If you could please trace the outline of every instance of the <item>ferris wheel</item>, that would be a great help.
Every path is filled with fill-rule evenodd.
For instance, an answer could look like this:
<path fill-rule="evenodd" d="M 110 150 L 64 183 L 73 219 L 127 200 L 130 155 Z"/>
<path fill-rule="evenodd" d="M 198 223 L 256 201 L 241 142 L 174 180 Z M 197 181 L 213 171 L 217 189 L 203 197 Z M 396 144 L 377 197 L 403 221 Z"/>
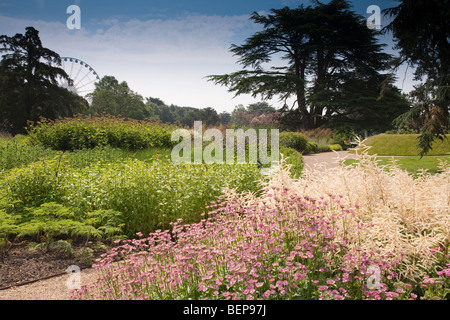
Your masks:
<path fill-rule="evenodd" d="M 70 84 L 64 79 L 60 79 L 60 86 L 69 90 L 81 96 L 86 98 L 87 94 L 92 93 L 95 89 L 95 83 L 101 80 L 96 71 L 89 65 L 83 61 L 79 59 L 70 57 L 61 57 L 62 64 L 61 68 L 67 73 L 69 77 L 74 83 Z"/>

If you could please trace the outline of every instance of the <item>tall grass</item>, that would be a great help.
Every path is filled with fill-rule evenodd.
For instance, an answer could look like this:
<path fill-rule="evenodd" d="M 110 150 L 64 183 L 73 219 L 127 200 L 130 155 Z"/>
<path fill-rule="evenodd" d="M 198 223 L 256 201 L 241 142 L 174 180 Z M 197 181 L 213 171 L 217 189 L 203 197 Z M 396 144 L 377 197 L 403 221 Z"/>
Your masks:
<path fill-rule="evenodd" d="M 262 178 L 258 166 L 242 165 L 175 165 L 171 162 L 163 159 L 156 159 L 149 163 L 133 159 L 124 159 L 112 162 L 105 161 L 95 162 L 87 165 L 83 159 L 76 163 L 81 163 L 78 167 L 65 160 L 65 155 L 55 159 L 36 162 L 24 167 L 10 170 L 4 174 L 4 179 L 0 181 L 0 188 L 6 203 L 15 204 L 14 213 L 20 215 L 20 211 L 41 206 L 46 203 L 57 203 L 75 209 L 80 215 L 97 210 L 112 210 L 123 213 L 125 220 L 123 232 L 129 236 L 139 231 L 146 233 L 159 229 L 167 229 L 170 223 L 180 218 L 193 222 L 199 221 L 202 213 L 210 202 L 222 194 L 223 187 L 235 188 L 241 192 L 246 191 L 258 192 L 259 187 L 257 181 Z"/>
<path fill-rule="evenodd" d="M 366 225 L 373 225 L 371 234 L 362 239 L 362 247 L 365 251 L 376 252 L 384 256 L 391 254 L 402 262 L 401 275 L 410 279 L 415 279 L 424 275 L 434 269 L 438 264 L 442 264 L 442 259 L 448 259 L 448 251 L 450 240 L 450 216 L 448 212 L 450 204 L 450 165 L 445 162 L 441 163 L 439 173 L 432 175 L 422 171 L 415 177 L 393 163 L 389 167 L 377 165 L 376 155 L 368 155 L 368 147 L 362 145 L 356 151 L 358 155 L 356 167 L 344 166 L 325 170 L 320 168 L 305 170 L 300 180 L 289 182 L 296 193 L 318 197 L 328 194 L 341 195 L 340 203 L 345 206 L 359 206 L 359 216 Z"/>

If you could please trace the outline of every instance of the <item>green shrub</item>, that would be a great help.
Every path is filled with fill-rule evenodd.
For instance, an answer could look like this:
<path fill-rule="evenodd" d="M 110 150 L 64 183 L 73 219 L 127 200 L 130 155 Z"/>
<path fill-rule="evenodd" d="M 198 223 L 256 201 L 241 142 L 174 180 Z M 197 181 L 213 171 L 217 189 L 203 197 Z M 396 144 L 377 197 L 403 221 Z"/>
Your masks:
<path fill-rule="evenodd" d="M 308 142 L 307 145 L 306 149 L 304 153 L 305 154 L 314 154 L 319 152 L 319 147 L 317 143 L 315 142 Z"/>
<path fill-rule="evenodd" d="M 27 165 L 31 163 L 39 160 L 43 158 L 53 158 L 57 156 L 57 152 L 52 150 L 47 149 L 40 145 L 31 145 L 28 138 L 21 136 L 14 137 L 16 138 L 5 140 L 0 146 L 0 170 L 8 170 L 14 168 L 19 168 Z"/>
<path fill-rule="evenodd" d="M 15 212 L 26 212 L 28 217 L 41 206 L 47 203 L 55 203 L 73 209 L 75 220 L 80 223 L 71 235 L 78 235 L 87 239 L 91 237 L 108 238 L 123 234 L 132 235 L 139 231 L 146 233 L 159 229 L 167 229 L 170 223 L 180 218 L 187 222 L 199 221 L 206 207 L 221 194 L 224 187 L 236 188 L 238 192 L 248 191 L 259 192 L 259 180 L 263 177 L 257 165 L 192 165 L 184 164 L 176 165 L 166 160 L 156 160 L 150 163 L 137 160 L 126 159 L 119 162 L 99 162 L 80 168 L 74 168 L 63 157 L 60 161 L 43 161 L 34 163 L 24 168 L 11 170 L 1 184 L 5 197 L 5 203 L 16 203 Z M 37 234 L 37 226 L 27 234 Z M 121 213 L 119 218 L 114 213 Z"/>
<path fill-rule="evenodd" d="M 308 139 L 304 134 L 297 132 L 281 132 L 279 136 L 279 140 L 280 146 L 291 148 L 301 153 L 303 153 L 307 150 L 308 146 Z"/>
<path fill-rule="evenodd" d="M 32 143 L 39 143 L 48 148 L 55 150 L 69 151 L 84 149 L 91 149 L 101 146 L 110 146 L 116 148 L 131 150 L 139 150 L 154 147 L 171 147 L 173 144 L 171 140 L 171 134 L 174 128 L 169 126 L 154 122 L 146 121 L 128 120 L 110 117 L 79 117 L 53 121 L 43 121 L 27 129 Z"/>
<path fill-rule="evenodd" d="M 81 224 L 75 220 L 73 211 L 57 203 L 47 203 L 37 207 L 29 208 L 25 219 L 28 220 L 20 225 L 20 232 L 19 236 L 30 236 L 36 238 L 38 241 L 43 240 L 45 244 L 45 248 L 49 250 L 56 237 L 61 236 L 67 236 Z"/>
<path fill-rule="evenodd" d="M 302 154 L 292 148 L 280 147 L 280 152 L 286 160 L 287 164 L 291 165 L 291 166 L 290 170 L 292 177 L 296 178 L 300 177 L 304 167 L 303 157 Z"/>
<path fill-rule="evenodd" d="M 61 176 L 67 171 L 68 167 L 63 164 L 62 157 L 58 157 L 58 159 L 47 161 L 41 161 L 33 163 L 23 168 L 16 168 L 9 171 L 2 183 L 5 185 L 2 187 L 8 190 L 9 197 L 8 202 L 18 202 L 27 207 L 38 207 L 42 204 L 52 202 L 61 202 L 64 191 L 61 187 Z"/>
<path fill-rule="evenodd" d="M 2 210 L 0 210 L 0 261 L 2 261 L 7 254 L 11 246 L 10 237 L 17 234 L 17 222 L 19 221 L 20 217 L 9 214 Z"/>
<path fill-rule="evenodd" d="M 334 145 L 329 145 L 329 149 L 332 151 L 342 151 L 343 149 L 341 145 L 337 144 L 332 144 Z"/>

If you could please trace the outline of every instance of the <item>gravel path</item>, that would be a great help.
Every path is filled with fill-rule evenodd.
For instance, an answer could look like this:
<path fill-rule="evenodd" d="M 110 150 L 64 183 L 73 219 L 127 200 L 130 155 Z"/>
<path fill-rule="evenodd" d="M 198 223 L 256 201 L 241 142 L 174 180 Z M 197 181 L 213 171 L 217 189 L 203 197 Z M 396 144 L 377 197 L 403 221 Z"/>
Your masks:
<path fill-rule="evenodd" d="M 0 300 L 67 300 L 70 296 L 70 291 L 67 284 L 70 279 L 74 279 L 72 274 L 65 275 L 41 281 L 24 286 L 0 291 Z M 355 158 L 355 155 L 349 154 L 348 151 L 339 151 L 337 152 L 328 152 L 304 156 L 305 167 L 310 169 L 319 168 L 332 168 L 338 166 L 339 160 Z M 86 285 L 92 283 L 96 278 L 96 274 L 94 269 L 86 269 L 81 271 L 80 276 L 81 285 Z"/>
<path fill-rule="evenodd" d="M 350 151 L 338 151 L 334 152 L 328 152 L 309 155 L 303 155 L 306 168 L 313 169 L 319 165 L 320 168 L 331 168 L 339 166 L 339 160 L 350 159 L 355 159 L 356 155 L 348 153 Z"/>
<path fill-rule="evenodd" d="M 77 274 L 68 274 L 62 276 L 40 281 L 27 285 L 0 291 L 0 300 L 68 300 L 70 297 L 70 291 L 69 287 L 75 283 Z M 79 284 L 82 286 L 91 284 L 96 278 L 96 274 L 94 269 L 83 269 L 79 274 Z"/>

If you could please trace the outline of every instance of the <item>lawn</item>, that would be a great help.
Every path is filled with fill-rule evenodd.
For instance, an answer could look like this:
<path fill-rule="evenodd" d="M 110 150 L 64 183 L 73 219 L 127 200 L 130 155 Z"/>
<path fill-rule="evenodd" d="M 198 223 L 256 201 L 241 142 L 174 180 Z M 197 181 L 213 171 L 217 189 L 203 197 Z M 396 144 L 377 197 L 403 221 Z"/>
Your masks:
<path fill-rule="evenodd" d="M 411 134 L 383 134 L 370 137 L 364 141 L 364 144 L 371 147 L 369 151 L 369 155 L 396 156 L 417 156 L 420 151 L 417 147 L 419 135 Z M 450 155 L 450 135 L 447 135 L 447 137 L 444 141 L 438 140 L 433 143 L 433 148 L 428 155 L 430 156 L 441 155 Z"/>
<path fill-rule="evenodd" d="M 450 163 L 450 156 L 425 156 L 421 158 L 417 156 L 400 156 L 395 157 L 377 157 L 376 160 L 379 166 L 389 166 L 395 161 L 398 166 L 402 169 L 408 171 L 410 174 L 415 175 L 420 171 L 424 169 L 431 174 L 441 172 L 440 165 L 442 161 L 447 161 L 447 163 Z M 345 165 L 356 165 L 358 162 L 358 160 L 353 159 L 349 159 L 344 162 Z"/>

